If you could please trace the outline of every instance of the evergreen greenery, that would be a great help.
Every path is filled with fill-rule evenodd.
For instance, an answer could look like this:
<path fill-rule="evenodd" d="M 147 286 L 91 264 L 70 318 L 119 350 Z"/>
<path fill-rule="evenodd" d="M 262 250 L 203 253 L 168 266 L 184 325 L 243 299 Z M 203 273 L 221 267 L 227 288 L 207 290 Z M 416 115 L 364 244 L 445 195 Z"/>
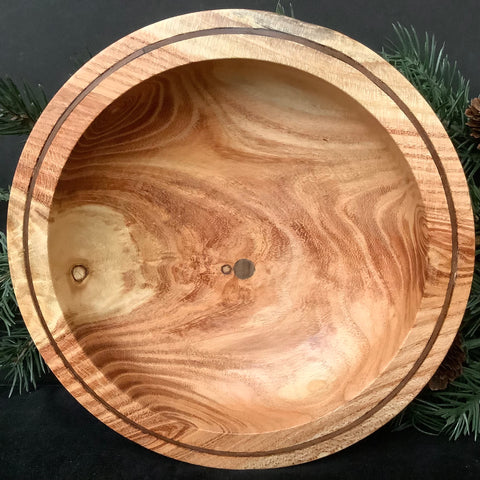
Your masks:
<path fill-rule="evenodd" d="M 396 40 L 388 42 L 388 46 L 381 52 L 384 58 L 401 72 L 420 92 L 430 104 L 444 125 L 460 157 L 465 171 L 468 177 L 473 177 L 480 167 L 480 154 L 466 124 L 465 111 L 470 101 L 470 92 L 469 83 L 463 76 L 459 70 L 456 62 L 452 63 L 445 53 L 445 46 L 438 48 L 435 37 L 425 34 L 425 39 L 421 42 L 413 28 L 407 28 L 397 24 L 394 28 Z"/>
<path fill-rule="evenodd" d="M 5 190 L 0 188 L 0 202 L 7 202 L 9 198 L 9 192 Z"/>
<path fill-rule="evenodd" d="M 0 231 L 0 367 L 5 379 L 11 386 L 10 396 L 16 387 L 20 393 L 36 387 L 36 381 L 46 370 L 45 364 L 27 330 L 20 314 L 11 281 L 8 262 L 6 238 L 4 233 Z M 0 189 L 0 200 L 7 201 L 9 192 Z"/>
<path fill-rule="evenodd" d="M 32 87 L 25 82 L 22 87 L 17 86 L 10 77 L 0 78 L 0 135 L 16 135 L 29 134 L 34 125 L 47 103 L 47 98 L 41 86 Z"/>
<path fill-rule="evenodd" d="M 469 83 L 461 74 L 456 63 L 452 63 L 444 51 L 444 46 L 438 48 L 435 38 L 427 34 L 421 42 L 413 28 L 407 28 L 398 24 L 394 26 L 395 37 L 382 52 L 383 57 L 399 70 L 419 91 L 430 104 L 442 122 L 458 153 L 467 177 L 475 219 L 476 238 L 480 238 L 480 192 L 478 175 L 480 167 L 480 152 L 466 125 L 465 111 L 470 101 Z M 460 331 L 463 339 L 463 347 L 467 356 L 462 376 L 450 384 L 445 391 L 433 392 L 426 388 L 395 421 L 397 428 L 413 426 L 422 431 L 433 434 L 445 433 L 452 439 L 471 434 L 476 438 L 480 433 L 480 252 L 477 247 L 475 270 L 471 292 Z"/>
<path fill-rule="evenodd" d="M 10 384 L 10 396 L 16 388 L 19 393 L 36 387 L 36 382 L 40 376 L 46 372 L 46 366 L 27 330 L 20 314 L 13 290 L 8 263 L 6 238 L 4 233 L 0 231 L 0 372 L 3 380 Z M 46 95 L 40 85 L 33 87 L 26 83 L 19 87 L 10 77 L 0 78 L 0 135 L 28 135 L 47 103 Z M 0 189 L 0 202 L 7 202 L 9 197 L 9 191 Z"/>

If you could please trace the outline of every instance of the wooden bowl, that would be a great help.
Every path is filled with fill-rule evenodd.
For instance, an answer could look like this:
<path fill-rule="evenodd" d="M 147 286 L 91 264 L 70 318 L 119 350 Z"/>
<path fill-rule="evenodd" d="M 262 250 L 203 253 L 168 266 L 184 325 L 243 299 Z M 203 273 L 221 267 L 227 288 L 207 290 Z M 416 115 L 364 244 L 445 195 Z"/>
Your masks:
<path fill-rule="evenodd" d="M 441 124 L 419 93 L 392 67 L 366 47 L 336 32 L 266 12 L 226 10 L 189 14 L 146 27 L 113 44 L 80 69 L 55 96 L 36 125 L 23 151 L 12 188 L 8 227 L 11 268 L 16 294 L 28 328 L 46 361 L 65 387 L 94 415 L 121 434 L 153 450 L 184 461 L 222 468 L 263 468 L 295 464 L 325 456 L 358 441 L 388 421 L 411 401 L 438 367 L 457 331 L 469 295 L 474 257 L 474 229 L 467 185 L 457 155 Z"/>

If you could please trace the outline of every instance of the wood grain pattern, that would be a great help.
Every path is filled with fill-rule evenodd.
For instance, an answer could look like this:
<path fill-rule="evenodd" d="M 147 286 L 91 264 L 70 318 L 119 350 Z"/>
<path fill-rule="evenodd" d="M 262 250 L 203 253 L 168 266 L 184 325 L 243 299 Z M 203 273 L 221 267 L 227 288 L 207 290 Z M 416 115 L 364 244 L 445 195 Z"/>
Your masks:
<path fill-rule="evenodd" d="M 333 87 L 297 71 L 267 63 L 227 60 L 187 65 L 139 84 L 114 102 L 92 124 L 79 141 L 61 175 L 50 212 L 50 269 L 61 310 L 84 351 L 108 378 L 142 404 L 159 411 L 171 410 L 177 421 L 215 432 L 259 432 L 299 425 L 340 405 L 346 396 L 354 396 L 378 375 L 396 352 L 415 318 L 423 289 L 426 245 L 422 202 L 412 174 L 382 127 Z M 225 278 L 220 267 L 248 256 L 256 265 L 254 277 L 245 282 L 243 271 Z M 70 265 L 84 264 L 91 273 L 80 289 L 68 279 Z M 357 264 L 368 265 L 368 276 Z"/>
<path fill-rule="evenodd" d="M 12 275 L 20 307 L 35 341 L 52 369 L 74 396 L 102 421 L 126 436 L 154 450 L 185 461 L 224 468 L 258 468 L 287 465 L 321 457 L 359 440 L 398 413 L 428 381 L 446 352 L 461 319 L 471 283 L 475 235 L 467 188 L 457 156 L 438 119 L 411 85 L 372 51 L 335 32 L 263 12 L 223 11 L 190 14 L 146 27 L 102 52 L 72 77 L 48 106 L 25 145 L 12 188 L 8 230 Z"/>

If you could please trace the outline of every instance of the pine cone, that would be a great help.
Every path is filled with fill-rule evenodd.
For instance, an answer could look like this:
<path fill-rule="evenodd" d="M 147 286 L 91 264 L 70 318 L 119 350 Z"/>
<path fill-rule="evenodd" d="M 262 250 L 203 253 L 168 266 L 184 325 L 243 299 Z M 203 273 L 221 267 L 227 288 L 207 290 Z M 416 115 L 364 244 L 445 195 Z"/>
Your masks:
<path fill-rule="evenodd" d="M 461 337 L 458 333 L 453 343 L 442 363 L 428 384 L 429 388 L 434 391 L 447 389 L 448 385 L 461 375 L 463 371 L 463 364 L 466 358 L 465 353 L 463 349 Z"/>
<path fill-rule="evenodd" d="M 465 114 L 469 119 L 466 125 L 470 127 L 471 131 L 471 136 L 478 139 L 480 138 L 480 97 L 476 97 L 471 101 L 470 105 L 465 112 Z M 478 148 L 480 149 L 480 143 Z"/>

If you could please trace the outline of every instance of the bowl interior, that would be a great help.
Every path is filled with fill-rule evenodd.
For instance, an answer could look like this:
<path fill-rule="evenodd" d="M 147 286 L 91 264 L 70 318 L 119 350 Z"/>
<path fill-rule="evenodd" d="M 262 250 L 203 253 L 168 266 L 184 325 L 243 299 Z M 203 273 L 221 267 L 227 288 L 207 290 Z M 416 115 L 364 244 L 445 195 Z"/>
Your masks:
<path fill-rule="evenodd" d="M 354 398 L 381 373 L 398 351 L 412 325 L 421 300 L 425 275 L 427 242 L 421 196 L 406 160 L 384 128 L 354 99 L 332 85 L 299 70 L 267 62 L 235 59 L 193 63 L 165 72 L 137 85 L 112 103 L 90 125 L 70 155 L 58 183 L 50 213 L 49 259 L 57 300 L 76 341 L 102 374 L 103 380 L 114 383 L 133 400 L 178 422 L 213 432 L 256 433 L 289 428 L 316 419 Z"/>

